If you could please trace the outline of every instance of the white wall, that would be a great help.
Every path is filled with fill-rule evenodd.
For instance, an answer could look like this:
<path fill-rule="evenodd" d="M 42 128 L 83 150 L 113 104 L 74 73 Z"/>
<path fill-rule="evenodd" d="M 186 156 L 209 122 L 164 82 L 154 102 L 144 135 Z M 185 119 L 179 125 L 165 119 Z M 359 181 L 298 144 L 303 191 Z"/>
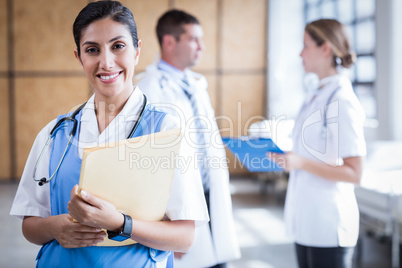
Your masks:
<path fill-rule="evenodd" d="M 377 44 L 376 47 L 377 71 L 376 93 L 377 101 L 378 120 L 379 124 L 377 136 L 379 140 L 402 140 L 402 83 L 402 69 L 401 65 L 402 57 L 402 34 L 401 30 L 402 22 L 402 2 L 399 0 L 383 0 L 381 1 L 376 1 Z"/>
<path fill-rule="evenodd" d="M 392 49 L 393 54 L 391 58 L 393 59 L 392 66 L 393 73 L 392 96 L 391 100 L 393 101 L 392 134 L 392 138 L 396 140 L 402 140 L 402 28 L 402 1 L 398 0 L 392 0 L 392 39 L 391 41 L 393 46 Z"/>
<path fill-rule="evenodd" d="M 303 77 L 304 73 L 301 59 L 299 55 L 303 46 L 304 21 L 303 12 L 303 0 L 269 0 L 268 11 L 268 62 L 267 75 L 268 79 L 267 110 L 266 114 L 269 119 L 285 115 L 290 119 L 295 119 L 304 99 Z"/>

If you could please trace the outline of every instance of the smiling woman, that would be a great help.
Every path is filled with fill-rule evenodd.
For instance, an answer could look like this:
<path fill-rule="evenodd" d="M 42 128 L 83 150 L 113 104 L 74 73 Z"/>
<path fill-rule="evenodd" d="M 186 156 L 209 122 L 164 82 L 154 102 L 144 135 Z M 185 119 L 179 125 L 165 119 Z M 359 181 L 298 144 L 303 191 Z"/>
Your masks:
<path fill-rule="evenodd" d="M 74 53 L 95 93 L 84 106 L 73 113 L 61 115 L 48 124 L 38 135 L 30 152 L 10 214 L 23 218 L 23 233 L 26 239 L 35 244 L 43 245 L 37 257 L 39 267 L 166 267 L 171 251 L 186 252 L 190 247 L 193 241 L 195 222 L 199 225 L 208 221 L 208 215 L 198 170 L 189 167 L 184 173 L 176 172 L 165 214 L 164 220 L 159 222 L 145 222 L 121 213 L 110 203 L 85 192 L 79 197 L 77 191 L 84 147 L 110 143 L 132 137 L 168 130 L 179 126 L 179 122 L 172 116 L 160 111 L 150 104 L 146 104 L 146 99 L 138 87 L 133 84 L 134 71 L 140 55 L 141 41 L 138 40 L 135 22 L 131 11 L 116 1 L 99 1 L 88 4 L 77 16 L 73 28 L 74 38 L 77 46 Z M 128 246 L 110 247 L 95 247 L 106 235 L 117 241 L 132 239 L 139 243 Z M 70 137 L 72 142 L 62 129 L 74 129 Z M 181 154 L 191 155 L 190 148 L 181 152 Z M 53 141 L 49 147 L 50 137 Z M 107 234 L 100 229 L 108 230 Z M 53 174 L 48 180 L 49 174 Z"/>
<path fill-rule="evenodd" d="M 76 57 L 80 62 L 87 77 L 95 92 L 95 104 L 104 103 L 107 108 L 111 103 L 116 108 L 112 111 L 103 109 L 98 111 L 98 119 L 99 131 L 102 132 L 122 109 L 125 103 L 134 90 L 133 81 L 134 70 L 139 58 L 140 53 L 141 41 L 135 40 L 131 36 L 128 27 L 110 18 L 107 18 L 92 22 L 86 29 L 82 30 L 81 36 L 78 40 L 77 48 L 74 52 Z"/>

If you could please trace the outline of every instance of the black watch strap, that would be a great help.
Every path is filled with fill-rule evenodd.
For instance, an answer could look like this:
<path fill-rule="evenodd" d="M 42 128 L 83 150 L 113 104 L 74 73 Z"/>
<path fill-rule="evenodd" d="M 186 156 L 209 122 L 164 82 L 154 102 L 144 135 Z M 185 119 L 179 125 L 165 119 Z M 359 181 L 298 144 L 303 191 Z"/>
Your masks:
<path fill-rule="evenodd" d="M 132 232 L 132 226 L 133 224 L 132 219 L 130 216 L 123 213 L 121 214 L 124 216 L 124 220 L 123 229 L 119 232 L 113 232 L 108 230 L 107 232 L 108 234 L 108 238 L 112 240 L 121 242 L 129 238 L 131 238 Z"/>

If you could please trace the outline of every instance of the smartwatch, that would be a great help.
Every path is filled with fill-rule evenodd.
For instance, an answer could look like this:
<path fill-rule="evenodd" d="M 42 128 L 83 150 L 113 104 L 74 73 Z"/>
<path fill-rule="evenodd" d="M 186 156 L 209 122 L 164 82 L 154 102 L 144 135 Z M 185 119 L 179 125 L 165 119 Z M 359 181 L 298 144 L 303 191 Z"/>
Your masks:
<path fill-rule="evenodd" d="M 124 217 L 124 222 L 123 229 L 118 232 L 107 231 L 108 236 L 108 240 L 109 239 L 116 241 L 121 242 L 129 238 L 131 238 L 132 232 L 132 219 L 130 216 L 123 213 L 122 214 Z"/>

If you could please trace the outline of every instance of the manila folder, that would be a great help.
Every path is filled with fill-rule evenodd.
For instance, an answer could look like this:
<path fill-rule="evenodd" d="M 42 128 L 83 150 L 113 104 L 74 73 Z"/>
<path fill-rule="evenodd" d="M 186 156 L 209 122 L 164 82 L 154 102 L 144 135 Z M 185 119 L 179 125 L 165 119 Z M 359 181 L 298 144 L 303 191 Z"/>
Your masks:
<path fill-rule="evenodd" d="M 84 189 L 92 194 L 113 204 L 117 210 L 129 215 L 134 219 L 150 221 L 161 221 L 164 216 L 176 167 L 176 161 L 179 153 L 182 136 L 180 129 L 174 129 L 147 135 L 116 142 L 115 146 L 103 145 L 84 149 L 79 184 L 79 190 Z M 106 239 L 97 246 L 122 246 L 136 243 L 133 239 L 128 239 L 122 242 Z"/>

